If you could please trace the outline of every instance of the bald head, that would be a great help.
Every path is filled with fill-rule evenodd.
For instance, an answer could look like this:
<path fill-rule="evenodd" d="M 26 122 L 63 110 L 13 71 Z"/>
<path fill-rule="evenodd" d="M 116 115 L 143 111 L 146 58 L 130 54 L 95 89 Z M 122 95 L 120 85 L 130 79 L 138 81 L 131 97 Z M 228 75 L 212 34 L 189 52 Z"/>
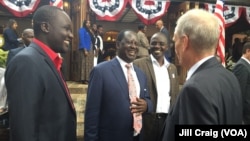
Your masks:
<path fill-rule="evenodd" d="M 161 29 L 163 26 L 163 21 L 162 20 L 158 20 L 156 23 L 156 27 L 158 30 L 162 30 Z"/>
<path fill-rule="evenodd" d="M 33 39 L 34 37 L 34 33 L 33 29 L 29 28 L 25 29 L 24 29 L 22 33 L 22 39 L 25 45 L 25 46 L 29 46 L 29 45 Z"/>

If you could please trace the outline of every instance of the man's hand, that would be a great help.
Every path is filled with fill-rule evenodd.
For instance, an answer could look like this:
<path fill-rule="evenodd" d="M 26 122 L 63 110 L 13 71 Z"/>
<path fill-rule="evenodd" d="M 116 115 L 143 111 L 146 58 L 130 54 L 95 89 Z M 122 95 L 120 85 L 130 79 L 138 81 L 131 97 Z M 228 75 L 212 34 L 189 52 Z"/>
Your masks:
<path fill-rule="evenodd" d="M 144 99 L 136 98 L 136 102 L 131 102 L 131 105 L 133 106 L 130 106 L 131 112 L 134 113 L 142 114 L 143 113 L 147 110 L 147 104 L 145 100 Z"/>

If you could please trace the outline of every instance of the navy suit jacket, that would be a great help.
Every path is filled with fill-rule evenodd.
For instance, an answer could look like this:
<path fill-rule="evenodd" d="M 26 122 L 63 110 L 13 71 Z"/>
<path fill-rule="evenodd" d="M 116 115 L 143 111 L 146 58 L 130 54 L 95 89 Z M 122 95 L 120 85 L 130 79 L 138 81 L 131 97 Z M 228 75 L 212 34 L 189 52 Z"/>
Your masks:
<path fill-rule="evenodd" d="M 133 119 L 131 111 L 129 107 L 131 106 L 130 102 L 127 82 L 124 74 L 119 62 L 117 58 L 115 58 L 110 61 L 104 62 L 99 64 L 91 70 L 90 78 L 90 82 L 88 88 L 86 107 L 85 114 L 84 141 L 133 141 Z M 134 66 L 140 85 L 140 98 L 146 100 L 148 107 L 147 112 L 153 111 L 153 107 L 147 90 L 147 82 L 145 74 L 138 68 Z"/>
<path fill-rule="evenodd" d="M 8 50 L 13 49 L 18 47 L 19 43 L 18 39 L 17 41 L 18 37 L 18 36 L 14 30 L 10 28 L 8 28 L 4 30 L 3 34 L 5 42 L 4 43 L 3 50 L 7 51 Z"/>
<path fill-rule="evenodd" d="M 30 46 L 25 48 L 18 53 L 10 62 L 7 67 L 5 75 L 5 82 L 7 90 L 9 106 L 10 126 L 10 141 L 33 141 L 37 140 L 42 141 L 76 141 L 76 114 L 75 109 L 71 106 L 71 102 L 67 94 L 67 90 L 61 77 L 54 64 L 47 54 L 37 45 L 31 42 Z"/>
<path fill-rule="evenodd" d="M 215 125 L 242 124 L 242 99 L 240 91 L 240 87 L 235 76 L 227 70 L 213 57 L 203 63 L 185 83 L 178 96 L 175 104 L 170 110 L 166 121 L 166 125 L 163 138 L 163 141 L 175 141 L 175 125 L 184 125 L 182 124 L 195 125 L 199 124 L 202 125 Z"/>

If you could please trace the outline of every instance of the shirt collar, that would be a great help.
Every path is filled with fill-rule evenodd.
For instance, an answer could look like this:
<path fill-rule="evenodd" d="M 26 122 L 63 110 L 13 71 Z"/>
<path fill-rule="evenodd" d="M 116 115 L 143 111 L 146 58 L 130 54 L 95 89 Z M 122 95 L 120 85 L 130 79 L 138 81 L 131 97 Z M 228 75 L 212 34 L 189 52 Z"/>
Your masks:
<path fill-rule="evenodd" d="M 51 48 L 42 42 L 35 38 L 34 37 L 33 42 L 36 43 L 40 48 L 41 46 L 41 48 L 49 57 L 53 62 L 58 71 L 60 71 L 61 66 L 62 62 L 62 58 L 57 54 L 59 53 L 54 52 Z"/>
<path fill-rule="evenodd" d="M 161 67 L 157 60 L 154 58 L 152 54 L 151 53 L 150 57 L 152 61 L 152 63 L 156 64 L 157 66 Z M 170 64 L 166 59 L 164 56 L 164 62 L 163 67 L 164 65 L 167 69 Z"/>
<path fill-rule="evenodd" d="M 134 70 L 133 63 L 131 62 L 132 63 L 128 63 L 123 60 L 118 56 L 116 56 L 118 60 L 121 65 L 121 66 L 125 67 L 127 63 L 128 64 L 131 64 L 131 69 Z"/>
<path fill-rule="evenodd" d="M 215 56 L 209 56 L 207 57 L 206 57 L 202 59 L 195 64 L 188 70 L 186 80 L 188 80 L 199 67 L 199 66 L 209 59 Z"/>
<path fill-rule="evenodd" d="M 250 63 L 250 61 L 244 57 L 240 57 L 247 62 L 248 62 L 249 65 Z"/>

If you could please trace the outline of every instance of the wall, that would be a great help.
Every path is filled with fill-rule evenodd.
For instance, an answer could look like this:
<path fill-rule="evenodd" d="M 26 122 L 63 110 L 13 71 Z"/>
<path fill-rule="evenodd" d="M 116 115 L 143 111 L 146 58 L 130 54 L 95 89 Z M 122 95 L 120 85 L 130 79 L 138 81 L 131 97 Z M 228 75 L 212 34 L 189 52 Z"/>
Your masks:
<path fill-rule="evenodd" d="M 125 23 L 115 22 L 101 21 L 97 21 L 97 24 L 99 24 L 103 26 L 104 32 L 111 31 L 118 31 L 118 32 L 124 29 L 130 29 L 135 31 L 136 33 L 137 31 L 137 27 L 139 23 Z M 148 25 L 147 27 L 147 31 L 146 33 L 147 37 L 151 37 L 154 33 L 158 32 L 158 31 L 155 26 L 154 24 L 152 25 Z"/>
<path fill-rule="evenodd" d="M 12 18 L 16 20 L 18 24 L 17 31 L 19 35 L 19 37 L 20 37 L 23 30 L 27 28 L 31 28 L 31 18 Z M 6 25 L 6 24 L 10 18 L 8 17 L 1 17 L 0 20 L 0 25 L 1 27 L 5 27 Z M 0 34 L 2 34 L 2 31 L 0 31 Z"/>

